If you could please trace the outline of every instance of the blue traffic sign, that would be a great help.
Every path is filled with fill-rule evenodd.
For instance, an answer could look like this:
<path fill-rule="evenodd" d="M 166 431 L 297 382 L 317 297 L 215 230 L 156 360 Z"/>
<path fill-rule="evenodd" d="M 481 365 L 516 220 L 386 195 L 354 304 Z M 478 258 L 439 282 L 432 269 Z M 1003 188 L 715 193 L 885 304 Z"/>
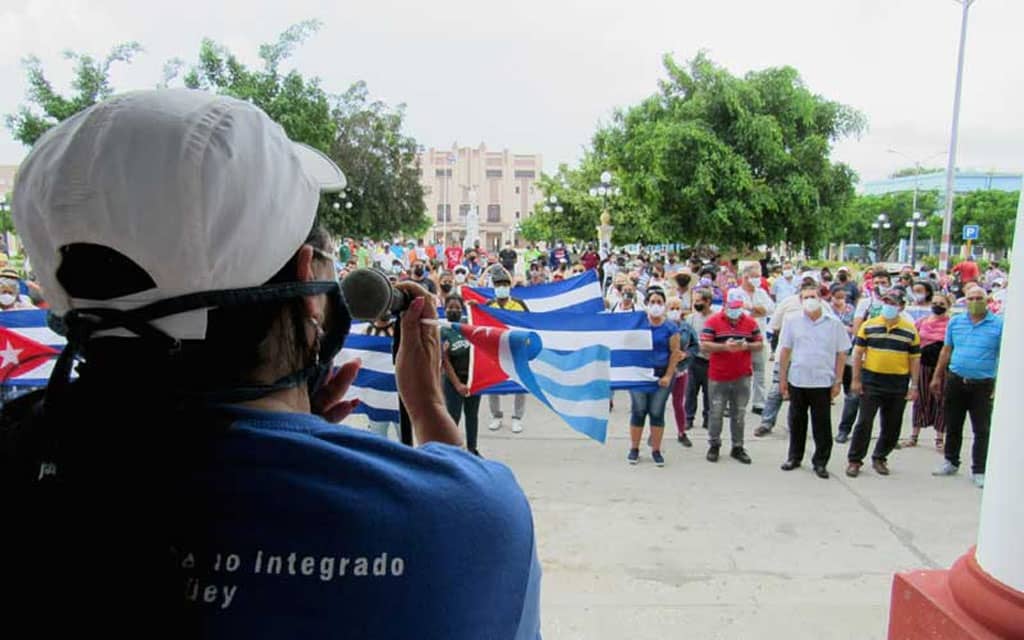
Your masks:
<path fill-rule="evenodd" d="M 963 240 L 978 240 L 980 232 L 980 225 L 963 225 L 962 236 Z"/>

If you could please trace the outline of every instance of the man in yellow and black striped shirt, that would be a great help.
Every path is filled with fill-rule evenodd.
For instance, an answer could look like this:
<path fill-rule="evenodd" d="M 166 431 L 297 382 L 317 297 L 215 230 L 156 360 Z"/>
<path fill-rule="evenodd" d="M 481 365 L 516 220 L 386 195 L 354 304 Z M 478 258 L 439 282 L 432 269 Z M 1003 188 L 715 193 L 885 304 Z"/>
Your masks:
<path fill-rule="evenodd" d="M 880 434 L 872 455 L 872 466 L 879 475 L 889 475 L 886 459 L 898 441 L 906 401 L 916 399 L 920 362 L 920 340 L 914 324 L 901 313 L 905 305 L 905 290 L 895 286 L 882 296 L 882 311 L 880 315 L 861 324 L 854 343 L 851 393 L 861 395 L 860 416 L 854 428 L 849 449 L 847 475 L 854 478 L 858 475 L 870 441 L 876 412 L 880 412 Z"/>

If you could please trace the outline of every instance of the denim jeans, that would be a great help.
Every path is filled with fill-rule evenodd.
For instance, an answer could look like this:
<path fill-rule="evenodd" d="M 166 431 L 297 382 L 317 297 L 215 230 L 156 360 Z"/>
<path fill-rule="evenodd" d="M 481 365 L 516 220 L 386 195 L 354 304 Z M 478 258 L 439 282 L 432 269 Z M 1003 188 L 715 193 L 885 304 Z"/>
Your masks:
<path fill-rule="evenodd" d="M 784 400 L 779 389 L 779 363 L 777 359 L 773 364 L 771 385 L 768 391 L 761 418 L 761 426 L 769 430 L 774 428 Z"/>
<path fill-rule="evenodd" d="M 650 419 L 650 427 L 655 428 L 664 427 L 665 419 L 665 411 L 668 398 L 671 391 L 672 383 L 665 387 L 659 386 L 656 390 L 647 392 L 630 390 L 631 408 L 630 427 L 643 427 L 648 415 Z"/>
<path fill-rule="evenodd" d="M 710 381 L 710 387 L 711 403 L 709 433 L 709 445 L 713 447 L 721 446 L 721 434 L 727 404 L 730 418 L 730 428 L 733 447 L 742 447 L 744 442 L 744 424 L 745 414 L 751 391 L 751 383 L 750 376 L 746 376 L 727 382 Z"/>
<path fill-rule="evenodd" d="M 765 375 L 765 371 L 768 360 L 768 355 L 764 348 L 751 354 L 753 375 L 752 378 L 752 407 L 757 408 L 763 408 L 766 402 Z"/>

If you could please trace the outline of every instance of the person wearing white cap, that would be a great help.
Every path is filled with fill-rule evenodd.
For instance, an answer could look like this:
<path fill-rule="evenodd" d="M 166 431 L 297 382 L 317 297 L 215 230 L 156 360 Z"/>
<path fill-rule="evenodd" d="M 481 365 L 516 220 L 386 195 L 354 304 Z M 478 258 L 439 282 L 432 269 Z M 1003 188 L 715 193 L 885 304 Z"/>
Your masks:
<path fill-rule="evenodd" d="M 48 635 L 66 624 L 77 635 L 138 636 L 138 619 L 159 625 L 158 634 L 173 637 L 539 638 L 539 575 L 529 504 L 508 468 L 459 450 L 461 439 L 441 396 L 439 342 L 433 306 L 414 284 L 399 285 L 413 300 L 401 320 L 403 338 L 396 363 L 397 389 L 408 410 L 419 449 L 336 424 L 358 404 L 342 398 L 360 366 L 354 361 L 330 373 L 351 324 L 332 263 L 332 246 L 315 219 L 322 192 L 344 188 L 344 174 L 323 154 L 295 144 L 257 106 L 231 98 L 190 90 L 156 90 L 120 95 L 75 114 L 42 136 L 19 169 L 13 219 L 51 304 L 52 324 L 69 338 L 46 389 L 5 406 L 0 427 L 0 493 L 5 500 L 3 578 L 8 585 L 4 620 L 14 628 L 46 618 Z M 73 381 L 69 377 L 76 358 L 83 360 Z"/>
<path fill-rule="evenodd" d="M 703 352 L 709 354 L 709 385 L 711 400 L 709 432 L 709 449 L 706 457 L 709 462 L 718 462 L 724 416 L 728 409 L 732 443 L 731 457 L 746 465 L 752 462 L 744 447 L 744 417 L 751 390 L 752 363 L 751 353 L 764 348 L 763 338 L 755 320 L 743 312 L 744 299 L 734 290 L 728 293 L 726 309 L 714 315 L 705 322 L 701 335 L 701 347 Z"/>

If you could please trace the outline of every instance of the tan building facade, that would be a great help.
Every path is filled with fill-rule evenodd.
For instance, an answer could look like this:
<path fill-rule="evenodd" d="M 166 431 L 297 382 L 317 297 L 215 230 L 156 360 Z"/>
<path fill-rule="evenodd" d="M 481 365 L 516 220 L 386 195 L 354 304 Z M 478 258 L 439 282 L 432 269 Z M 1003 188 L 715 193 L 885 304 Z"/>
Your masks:
<path fill-rule="evenodd" d="M 520 244 L 516 235 L 516 225 L 531 215 L 535 206 L 543 197 L 538 184 L 542 169 L 542 157 L 538 154 L 514 154 L 506 150 L 490 151 L 482 144 L 477 148 L 453 146 L 451 150 L 427 149 L 420 153 L 419 158 L 426 210 L 434 223 L 426 239 L 432 243 L 446 240 L 446 244 L 461 244 L 465 238 L 467 230 L 467 216 L 474 207 L 478 213 L 480 244 L 491 250 L 501 247 L 507 239 Z"/>

